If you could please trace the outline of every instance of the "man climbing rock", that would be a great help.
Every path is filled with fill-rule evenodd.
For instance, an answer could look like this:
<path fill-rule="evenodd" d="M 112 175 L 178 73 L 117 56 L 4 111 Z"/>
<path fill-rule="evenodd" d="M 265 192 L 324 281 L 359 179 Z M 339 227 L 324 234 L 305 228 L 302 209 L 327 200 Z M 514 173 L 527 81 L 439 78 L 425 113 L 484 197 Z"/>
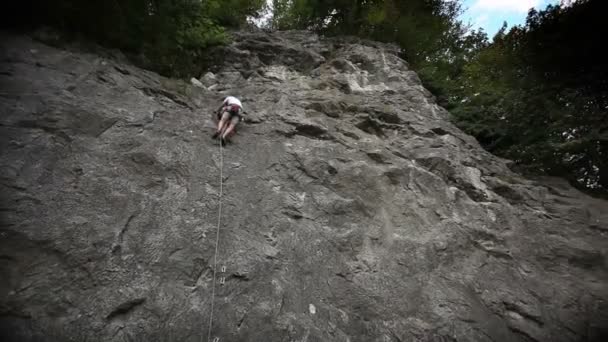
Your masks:
<path fill-rule="evenodd" d="M 223 100 L 222 104 L 218 109 L 216 113 L 218 122 L 217 126 L 217 130 L 213 136 L 213 138 L 219 137 L 223 145 L 227 139 L 234 131 L 237 125 L 242 118 L 242 113 L 243 109 L 241 101 L 237 98 L 232 96 L 228 96 Z"/>

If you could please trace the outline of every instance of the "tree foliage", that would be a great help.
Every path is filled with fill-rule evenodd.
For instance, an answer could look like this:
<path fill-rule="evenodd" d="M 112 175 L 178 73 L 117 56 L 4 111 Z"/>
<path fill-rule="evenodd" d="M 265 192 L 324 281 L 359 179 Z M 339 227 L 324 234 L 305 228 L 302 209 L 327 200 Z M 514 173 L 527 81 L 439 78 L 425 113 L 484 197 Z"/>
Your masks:
<path fill-rule="evenodd" d="M 606 2 L 599 0 L 580 0 L 568 7 L 549 6 L 543 11 L 530 10 L 525 26 L 512 28 L 508 33 L 503 29 L 495 36 L 492 44 L 476 51 L 472 59 L 462 68 L 458 86 L 452 85 L 451 97 L 448 105 L 457 123 L 467 131 L 476 136 L 481 143 L 492 151 L 511 158 L 524 165 L 551 174 L 565 177 L 584 188 L 608 190 L 608 60 L 603 57 L 601 38 L 607 36 L 606 27 L 602 25 L 603 15 L 608 9 Z"/>
<path fill-rule="evenodd" d="M 79 0 L 67 0 L 45 1 L 22 0 L 22 2 L 9 2 L 12 7 L 3 13 L 10 16 L 2 19 L 5 26 L 32 28 L 42 25 L 54 27 L 65 33 L 82 35 L 106 46 L 118 48 L 136 57 L 138 62 L 144 66 L 168 75 L 184 76 L 201 68 L 198 61 L 202 51 L 209 46 L 226 43 L 228 37 L 225 32 L 226 28 L 242 26 L 248 16 L 255 16 L 265 4 L 265 0 L 107 0 L 101 1 Z"/>

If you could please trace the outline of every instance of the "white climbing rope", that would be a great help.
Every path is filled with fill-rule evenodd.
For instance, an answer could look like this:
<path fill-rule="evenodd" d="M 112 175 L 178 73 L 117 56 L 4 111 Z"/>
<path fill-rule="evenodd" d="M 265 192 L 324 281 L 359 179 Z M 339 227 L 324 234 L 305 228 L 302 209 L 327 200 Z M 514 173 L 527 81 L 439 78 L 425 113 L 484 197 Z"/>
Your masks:
<path fill-rule="evenodd" d="M 207 342 L 211 342 L 211 337 L 213 320 L 214 308 L 215 287 L 216 283 L 217 258 L 219 242 L 219 236 L 221 225 L 222 204 L 223 186 L 223 156 L 222 141 L 221 134 L 218 140 L 219 142 L 220 166 L 220 182 L 219 180 L 220 187 L 218 201 L 218 215 L 216 235 L 215 251 L 214 256 L 213 279 L 212 286 L 211 307 L 209 324 L 208 331 Z M 219 341 L 219 339 L 215 337 L 214 342 Z"/>

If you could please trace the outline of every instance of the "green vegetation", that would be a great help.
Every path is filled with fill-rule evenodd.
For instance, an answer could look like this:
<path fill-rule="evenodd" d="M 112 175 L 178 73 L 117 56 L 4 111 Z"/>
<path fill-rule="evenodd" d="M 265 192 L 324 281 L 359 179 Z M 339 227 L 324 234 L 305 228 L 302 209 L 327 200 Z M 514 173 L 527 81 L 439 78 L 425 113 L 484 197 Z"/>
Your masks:
<path fill-rule="evenodd" d="M 422 75 L 440 91 L 442 103 L 450 110 L 456 123 L 467 132 L 473 135 L 490 151 L 512 159 L 529 169 L 566 178 L 579 187 L 595 191 L 608 191 L 608 60 L 602 55 L 602 38 L 608 33 L 602 22 L 608 3 L 600 0 L 580 0 L 570 7 L 550 6 L 541 11 L 530 11 L 525 26 L 500 31 L 489 45 L 482 35 L 468 37 L 472 53 L 465 53 L 458 57 L 458 68 L 427 72 Z M 445 70 L 451 73 L 447 79 Z"/>
<path fill-rule="evenodd" d="M 10 7 L 4 12 L 3 25 L 31 29 L 42 25 L 53 27 L 74 38 L 83 36 L 105 46 L 120 49 L 131 56 L 136 63 L 144 67 L 170 76 L 186 76 L 201 71 L 200 57 L 206 47 L 226 43 L 229 38 L 226 32 L 226 28 L 237 28 L 244 24 L 248 16 L 255 16 L 265 5 L 265 0 L 106 0 L 102 1 L 72 0 L 41 1 L 25 0 L 21 2 L 12 2 L 4 5 Z"/>

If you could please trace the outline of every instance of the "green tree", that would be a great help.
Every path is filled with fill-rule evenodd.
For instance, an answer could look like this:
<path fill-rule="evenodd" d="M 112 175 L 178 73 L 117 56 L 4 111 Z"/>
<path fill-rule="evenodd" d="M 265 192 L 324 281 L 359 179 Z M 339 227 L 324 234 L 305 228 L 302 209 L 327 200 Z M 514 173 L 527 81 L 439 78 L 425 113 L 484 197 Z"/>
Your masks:
<path fill-rule="evenodd" d="M 247 17 L 257 15 L 265 4 L 264 0 L 114 0 L 102 1 L 70 0 L 44 1 L 25 0 L 20 2 L 8 2 L 3 13 L 3 26 L 31 29 L 44 25 L 54 27 L 65 33 L 71 38 L 83 36 L 106 46 L 118 48 L 130 55 L 141 65 L 167 75 L 184 76 L 200 71 L 199 57 L 207 47 L 227 42 L 226 28 L 239 28 L 245 23 Z"/>
<path fill-rule="evenodd" d="M 492 44 L 478 50 L 464 68 L 459 79 L 462 85 L 462 90 L 449 105 L 456 122 L 468 132 L 476 136 L 483 145 L 493 152 L 513 159 L 523 165 L 555 175 L 566 177 L 583 188 L 600 190 L 608 188 L 608 147 L 607 143 L 608 127 L 608 64 L 602 53 L 602 39 L 607 33 L 602 22 L 608 3 L 597 0 L 581 0 L 568 7 L 550 6 L 541 11 L 531 10 L 525 26 L 512 28 L 508 33 L 504 28 L 495 36 Z"/>

